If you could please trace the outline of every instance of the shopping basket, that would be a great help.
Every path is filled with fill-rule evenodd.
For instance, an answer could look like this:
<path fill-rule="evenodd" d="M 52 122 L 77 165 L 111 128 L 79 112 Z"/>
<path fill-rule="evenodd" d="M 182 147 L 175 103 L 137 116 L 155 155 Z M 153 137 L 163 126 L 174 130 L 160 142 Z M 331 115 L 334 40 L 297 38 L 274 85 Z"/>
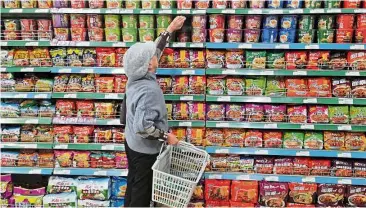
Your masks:
<path fill-rule="evenodd" d="M 152 200 L 163 205 L 171 207 L 187 207 L 193 192 L 197 184 L 201 178 L 209 159 L 209 156 L 207 152 L 194 146 L 191 144 L 184 142 L 179 142 L 176 146 L 168 145 L 164 151 L 161 151 L 156 161 L 152 167 L 153 173 L 153 185 Z"/>

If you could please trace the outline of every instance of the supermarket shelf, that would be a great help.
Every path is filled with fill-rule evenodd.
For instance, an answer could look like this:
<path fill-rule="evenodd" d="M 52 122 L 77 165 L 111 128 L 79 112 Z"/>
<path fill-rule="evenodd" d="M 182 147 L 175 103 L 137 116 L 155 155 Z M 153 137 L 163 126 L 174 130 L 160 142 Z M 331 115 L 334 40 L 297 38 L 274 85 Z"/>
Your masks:
<path fill-rule="evenodd" d="M 42 143 L 38 142 L 33 143 L 19 142 L 12 142 L 6 143 L 8 142 L 3 142 L 0 144 L 0 148 L 3 149 L 52 149 L 53 145 L 53 143 Z"/>
<path fill-rule="evenodd" d="M 254 180 L 259 181 L 266 180 L 264 181 L 292 182 L 296 182 L 300 183 L 304 182 L 319 183 L 339 184 L 362 185 L 366 185 L 366 178 L 350 178 L 342 177 L 320 176 L 310 176 L 290 175 L 286 175 L 264 174 L 253 174 L 235 173 L 225 172 L 227 173 L 215 172 L 205 172 L 205 179 L 217 179 L 240 180 Z"/>
<path fill-rule="evenodd" d="M 106 119 L 88 118 L 69 117 L 54 117 L 52 121 L 53 124 L 66 124 L 85 125 L 121 125 L 119 119 Z"/>
<path fill-rule="evenodd" d="M 50 41 L 27 41 L 19 40 L 16 40 L 12 41 L 2 41 L 0 42 L 0 46 L 23 46 L 21 47 L 28 46 L 41 46 L 45 47 L 47 46 L 51 46 Z"/>
<path fill-rule="evenodd" d="M 124 95 L 123 93 L 98 93 L 90 92 L 92 93 L 84 92 L 67 93 L 63 92 L 53 92 L 52 94 L 52 98 L 61 98 L 80 99 L 114 99 L 119 100 L 123 99 Z"/>
<path fill-rule="evenodd" d="M 97 41 L 99 42 L 93 41 L 61 41 L 53 40 L 50 44 L 53 46 L 66 46 L 87 47 L 130 47 L 136 43 L 138 42 L 115 42 Z M 168 47 L 179 48 L 202 48 L 206 45 L 203 43 L 195 43 L 183 42 L 185 43 L 179 42 L 173 42 L 175 43 L 170 43 L 169 42 Z M 18 41 L 11 41 L 14 42 L 20 42 Z"/>
<path fill-rule="evenodd" d="M 29 14 L 48 14 L 50 13 L 50 9 L 43 9 L 35 8 L 31 8 L 19 9 L 21 8 L 15 9 L 5 8 L 1 8 L 0 11 L 3 14 L 12 14 L 16 13 Z"/>
<path fill-rule="evenodd" d="M 294 43 L 285 44 L 281 43 L 206 43 L 206 48 L 211 49 L 266 49 L 307 49 L 340 50 L 365 50 L 366 46 L 366 44 L 348 44 L 328 43 L 322 43 L 318 44 L 316 43 L 312 44 Z"/>
<path fill-rule="evenodd" d="M 205 121 L 180 121 L 174 120 L 172 121 L 168 121 L 170 127 L 204 127 L 205 125 Z"/>
<path fill-rule="evenodd" d="M 52 73 L 71 73 L 90 74 L 125 74 L 125 72 L 124 68 L 118 67 L 52 67 L 51 72 Z"/>
<path fill-rule="evenodd" d="M 1 167 L 0 169 L 0 173 L 3 174 L 38 174 L 47 175 L 51 175 L 53 171 L 53 168 L 49 168 L 33 167 Z"/>
<path fill-rule="evenodd" d="M 205 69 L 200 69 L 182 68 L 158 68 L 157 70 L 157 74 L 160 75 L 205 75 Z"/>
<path fill-rule="evenodd" d="M 366 125 L 348 125 L 326 124 L 303 124 L 281 123 L 275 123 L 259 122 L 257 123 L 239 122 L 213 121 L 206 121 L 206 127 L 215 128 L 241 128 L 248 129 L 246 128 L 257 129 L 286 129 L 309 130 L 331 130 L 338 131 L 342 130 L 346 131 L 350 131 L 365 132 L 366 130 Z"/>
<path fill-rule="evenodd" d="M 220 96 L 206 95 L 206 101 L 209 102 L 232 102 L 255 103 L 289 103 L 304 104 L 302 103 L 309 104 L 333 104 L 350 105 L 354 104 L 355 105 L 366 105 L 366 99 L 358 98 L 335 98 L 331 97 L 327 98 L 318 98 L 308 97 L 304 98 L 298 97 L 268 97 L 240 96 Z"/>
<path fill-rule="evenodd" d="M 165 99 L 165 100 L 172 101 L 204 101 L 205 99 L 205 95 L 180 95 L 176 94 L 168 95 L 170 94 L 166 94 L 164 95 Z"/>
<path fill-rule="evenodd" d="M 0 72 L 50 72 L 53 67 L 1 67 L 0 70 Z"/>
<path fill-rule="evenodd" d="M 51 13 L 71 13 L 92 14 L 205 14 L 207 10 L 186 9 L 187 10 L 175 9 L 124 9 L 120 8 L 110 9 L 105 8 L 97 9 L 88 9 L 90 8 L 82 9 L 58 8 L 53 8 L 52 10 L 51 8 Z"/>
<path fill-rule="evenodd" d="M 105 144 L 97 143 L 93 143 L 81 144 L 83 143 L 75 144 L 64 144 L 58 143 L 60 144 L 53 144 L 53 149 L 62 149 L 81 150 L 112 150 L 125 151 L 124 145 L 122 144 L 111 144 L 107 143 Z"/>
<path fill-rule="evenodd" d="M 124 169 L 104 169 L 84 168 L 54 168 L 53 173 L 55 175 L 78 175 L 93 176 L 91 175 L 98 176 L 127 176 L 128 171 Z"/>
<path fill-rule="evenodd" d="M 17 98 L 40 99 L 50 99 L 51 97 L 51 93 L 49 92 L 42 93 L 36 92 L 1 92 L 1 98 Z"/>
<path fill-rule="evenodd" d="M 362 159 L 366 158 L 366 151 L 347 151 L 325 150 L 321 150 L 299 149 L 293 149 L 271 148 L 250 148 L 244 147 L 246 148 L 234 147 L 223 147 L 212 146 L 204 148 L 208 153 L 227 154 L 232 154 L 255 155 L 265 155 L 288 156 L 300 156 L 321 157 L 344 158 L 358 158 Z"/>
<path fill-rule="evenodd" d="M 315 9 L 274 9 L 269 8 L 265 9 L 207 9 L 206 13 L 209 14 L 328 14 L 349 13 L 366 13 L 366 9 L 341 9 L 333 8 L 327 9 L 329 8 L 323 9 L 325 8 Z"/>
<path fill-rule="evenodd" d="M 42 118 L 34 117 L 31 117 L 27 118 L 1 118 L 0 121 L 1 124 L 51 124 L 51 118 Z"/>
<path fill-rule="evenodd" d="M 264 70 L 258 69 L 253 70 L 249 69 L 206 69 L 206 74 L 211 75 L 248 75 L 259 76 L 257 75 L 266 76 L 338 76 L 336 77 L 343 76 L 366 76 L 366 71 L 336 70 L 273 70 L 267 69 L 269 70 L 262 69 Z"/>

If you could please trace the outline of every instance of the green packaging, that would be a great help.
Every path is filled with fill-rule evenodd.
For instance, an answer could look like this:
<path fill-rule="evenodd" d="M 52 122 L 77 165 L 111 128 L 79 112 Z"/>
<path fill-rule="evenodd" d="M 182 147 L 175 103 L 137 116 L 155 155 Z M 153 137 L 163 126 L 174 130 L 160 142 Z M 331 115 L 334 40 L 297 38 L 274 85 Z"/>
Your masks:
<path fill-rule="evenodd" d="M 321 5 L 322 1 L 320 0 L 305 0 L 305 8 L 321 8 L 322 4 Z"/>
<path fill-rule="evenodd" d="M 282 97 L 286 95 L 285 81 L 284 81 L 283 77 L 268 77 L 267 80 L 266 84 L 265 93 L 266 96 L 277 97 Z"/>
<path fill-rule="evenodd" d="M 246 67 L 252 69 L 265 69 L 266 65 L 266 51 L 246 51 Z"/>
<path fill-rule="evenodd" d="M 157 27 L 158 28 L 167 28 L 172 21 L 172 16 L 170 15 L 157 15 L 156 19 Z"/>
<path fill-rule="evenodd" d="M 121 8 L 122 6 L 122 0 L 106 0 L 107 9 L 108 8 Z"/>
<path fill-rule="evenodd" d="M 137 28 L 137 16 L 135 15 L 123 15 L 122 18 L 122 22 L 123 28 L 135 28 L 133 29 Z"/>
<path fill-rule="evenodd" d="M 266 67 L 269 69 L 285 69 L 285 56 L 284 52 L 268 52 L 267 54 L 266 63 Z"/>
<path fill-rule="evenodd" d="M 140 15 L 139 18 L 139 23 L 140 29 L 146 29 L 155 28 L 154 25 L 154 15 Z"/>
<path fill-rule="evenodd" d="M 142 9 L 155 9 L 157 4 L 157 1 L 155 0 L 141 0 Z"/>
<path fill-rule="evenodd" d="M 105 28 L 105 38 L 107 42 L 113 42 L 120 41 L 121 31 L 119 28 Z"/>
<path fill-rule="evenodd" d="M 175 1 L 173 0 L 159 0 L 159 4 L 161 9 L 170 9 L 175 8 Z"/>
<path fill-rule="evenodd" d="M 246 93 L 246 95 L 251 96 L 256 96 L 263 95 L 265 89 L 266 81 L 266 77 L 253 77 L 245 79 Z"/>
<path fill-rule="evenodd" d="M 309 44 L 314 42 L 315 32 L 315 30 L 298 30 L 298 43 L 302 43 Z"/>
<path fill-rule="evenodd" d="M 299 30 L 307 30 L 314 29 L 314 23 L 315 21 L 314 16 L 310 15 L 301 15 L 299 18 Z"/>
<path fill-rule="evenodd" d="M 365 125 L 366 123 L 366 107 L 362 106 L 363 107 L 355 106 L 351 106 L 350 109 L 350 114 L 351 124 L 360 124 Z"/>
<path fill-rule="evenodd" d="M 318 29 L 317 34 L 318 43 L 333 43 L 334 39 L 334 34 L 335 30 L 319 30 Z"/>
<path fill-rule="evenodd" d="M 320 15 L 318 19 L 318 30 L 324 30 L 333 29 L 335 25 L 335 16 L 331 15 Z"/>
<path fill-rule="evenodd" d="M 105 20 L 105 28 L 119 28 L 120 26 L 120 20 L 119 15 L 106 15 L 104 16 Z"/>
<path fill-rule="evenodd" d="M 345 124 L 349 123 L 349 106 L 344 105 L 336 106 L 331 105 L 328 107 L 329 115 L 329 119 L 331 124 Z"/>
<path fill-rule="evenodd" d="M 304 140 L 305 134 L 302 132 L 285 132 L 284 135 L 283 148 L 294 149 L 302 149 L 303 147 Z"/>
<path fill-rule="evenodd" d="M 126 9 L 136 9 L 140 8 L 140 1 L 138 0 L 125 0 L 125 5 Z"/>
<path fill-rule="evenodd" d="M 155 33 L 154 29 L 139 29 L 139 38 L 140 42 L 144 42 L 153 41 L 155 40 Z"/>
<path fill-rule="evenodd" d="M 323 133 L 321 132 L 307 132 L 305 133 L 304 142 L 304 148 L 307 149 L 323 149 L 324 142 Z"/>
<path fill-rule="evenodd" d="M 123 28 L 122 31 L 122 36 L 123 42 L 137 42 L 137 29 L 131 28 Z"/>
<path fill-rule="evenodd" d="M 327 8 L 341 8 L 341 1 L 339 0 L 326 0 L 324 3 L 324 7 Z"/>

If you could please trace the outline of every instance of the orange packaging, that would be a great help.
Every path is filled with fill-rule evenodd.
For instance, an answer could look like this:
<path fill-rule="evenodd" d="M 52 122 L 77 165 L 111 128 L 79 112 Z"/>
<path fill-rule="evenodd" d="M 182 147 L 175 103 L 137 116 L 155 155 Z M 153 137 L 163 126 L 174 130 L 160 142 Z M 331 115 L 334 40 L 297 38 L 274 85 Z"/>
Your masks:
<path fill-rule="evenodd" d="M 314 70 L 322 69 L 326 69 L 330 60 L 330 52 L 328 51 L 313 51 L 309 52 L 309 59 L 307 67 L 307 69 L 316 69 Z"/>
<path fill-rule="evenodd" d="M 114 89 L 114 77 L 96 77 L 95 80 L 96 88 L 96 92 L 105 93 L 112 93 Z"/>
<path fill-rule="evenodd" d="M 294 169 L 293 170 L 293 174 L 296 175 L 309 175 L 310 171 L 309 166 L 310 158 L 302 157 L 295 157 L 293 160 Z"/>
<path fill-rule="evenodd" d="M 203 141 L 205 134 L 205 128 L 203 127 L 201 128 L 187 128 L 187 142 L 188 142 L 196 146 L 201 146 L 203 145 Z"/>
<path fill-rule="evenodd" d="M 308 95 L 307 81 L 306 79 L 296 78 L 286 79 L 285 84 L 286 84 L 287 94 L 288 97 L 307 97 Z"/>
<path fill-rule="evenodd" d="M 349 64 L 353 70 L 366 70 L 366 52 L 364 51 L 352 51 L 347 53 L 347 60 Z"/>
<path fill-rule="evenodd" d="M 366 43 L 366 29 L 357 29 L 355 32 L 355 43 Z"/>
<path fill-rule="evenodd" d="M 171 130 L 174 135 L 176 136 L 179 141 L 186 141 L 187 136 L 186 129 L 184 128 L 174 128 Z"/>
<path fill-rule="evenodd" d="M 229 202 L 230 188 L 231 181 L 229 180 L 222 180 L 210 179 L 206 179 L 205 182 L 205 198 L 206 202 L 209 201 L 224 201 Z"/>
<path fill-rule="evenodd" d="M 245 131 L 244 129 L 224 129 L 224 146 L 233 147 L 243 147 L 244 143 Z"/>
<path fill-rule="evenodd" d="M 309 92 L 308 95 L 310 97 L 331 97 L 332 95 L 331 84 L 332 86 L 330 78 L 322 77 L 319 78 L 309 78 L 308 81 Z"/>
<path fill-rule="evenodd" d="M 189 68 L 190 66 L 190 55 L 189 50 L 175 50 L 174 53 L 175 67 L 180 68 Z"/>
<path fill-rule="evenodd" d="M 127 81 L 127 76 L 123 75 L 118 75 L 114 77 L 114 92 L 117 93 L 125 93 Z"/>
<path fill-rule="evenodd" d="M 358 14 L 357 17 L 357 27 L 355 28 L 362 29 L 366 29 L 366 14 Z"/>
<path fill-rule="evenodd" d="M 309 109 L 309 122 L 312 123 L 329 123 L 329 117 L 328 106 L 314 105 L 316 106 L 310 106 Z"/>
<path fill-rule="evenodd" d="M 173 77 L 173 94 L 184 94 L 188 93 L 189 88 L 188 87 L 189 81 L 189 77 L 187 76 L 177 76 Z"/>
<path fill-rule="evenodd" d="M 324 149 L 329 150 L 344 150 L 345 144 L 345 132 L 340 132 L 324 131 Z"/>
<path fill-rule="evenodd" d="M 256 181 L 232 181 L 231 188 L 231 201 L 236 202 L 253 203 L 253 204 L 257 202 L 258 198 L 258 182 Z"/>
<path fill-rule="evenodd" d="M 352 43 L 353 39 L 354 30 L 352 29 L 339 29 L 337 30 L 336 31 L 336 43 Z"/>
<path fill-rule="evenodd" d="M 282 147 L 282 143 L 283 133 L 280 131 L 265 131 L 263 135 L 264 145 L 265 148 L 280 148 Z"/>
<path fill-rule="evenodd" d="M 343 8 L 359 8 L 361 4 L 361 0 L 344 0 L 343 4 Z"/>
<path fill-rule="evenodd" d="M 254 208 L 255 206 L 255 204 L 254 203 L 250 203 L 238 202 L 230 201 L 230 207 L 234 207 L 241 208 L 243 207 L 248 208 Z"/>
<path fill-rule="evenodd" d="M 250 130 L 245 133 L 245 138 L 244 143 L 245 147 L 262 147 L 263 145 L 263 133 L 262 131 L 254 130 Z"/>

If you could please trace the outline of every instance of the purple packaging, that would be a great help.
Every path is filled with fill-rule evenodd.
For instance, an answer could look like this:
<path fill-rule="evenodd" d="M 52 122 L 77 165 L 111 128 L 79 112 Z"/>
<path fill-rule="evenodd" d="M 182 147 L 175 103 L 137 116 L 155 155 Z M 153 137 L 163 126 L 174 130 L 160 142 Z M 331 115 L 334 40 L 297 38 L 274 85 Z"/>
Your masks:
<path fill-rule="evenodd" d="M 53 4 L 54 8 L 68 8 L 68 0 L 55 0 Z"/>
<path fill-rule="evenodd" d="M 226 30 L 227 32 L 227 42 L 241 42 L 242 38 L 242 30 L 238 29 L 228 29 Z"/>
<path fill-rule="evenodd" d="M 295 15 L 286 15 L 281 18 L 281 28 L 284 29 L 296 29 L 297 27 L 297 16 Z"/>
<path fill-rule="evenodd" d="M 286 111 L 286 105 L 275 105 L 265 104 L 264 107 L 265 121 L 268 122 L 283 122 L 285 121 Z"/>
<path fill-rule="evenodd" d="M 52 19 L 53 27 L 56 28 L 69 28 L 69 15 L 67 14 L 54 14 L 52 15 Z"/>
<path fill-rule="evenodd" d="M 262 32 L 261 39 L 263 43 L 276 43 L 278 38 L 278 29 L 263 29 Z"/>
<path fill-rule="evenodd" d="M 245 110 L 245 106 L 244 105 L 234 104 L 226 104 L 225 108 L 226 114 L 226 119 L 230 121 L 243 121 L 245 116 L 244 114 Z"/>
<path fill-rule="evenodd" d="M 0 179 L 2 186 L 1 198 L 6 198 L 6 199 L 12 196 L 13 188 L 12 179 L 10 174 L 6 174 L 8 175 L 0 175 Z"/>
<path fill-rule="evenodd" d="M 283 8 L 284 1 L 282 0 L 268 0 L 268 8 Z"/>
<path fill-rule="evenodd" d="M 247 121 L 252 122 L 259 122 L 263 120 L 264 116 L 264 106 L 261 104 L 245 104 L 245 112 L 247 119 Z"/>
<path fill-rule="evenodd" d="M 249 29 L 245 29 L 247 30 L 244 30 L 244 38 L 246 43 L 258 43 L 259 41 L 260 34 L 260 30 Z"/>
<path fill-rule="evenodd" d="M 19 194 L 17 195 L 30 196 L 41 196 L 46 194 L 46 189 L 47 188 L 43 187 L 36 189 L 28 189 L 20 187 L 14 187 L 14 195 L 15 195 Z"/>
<path fill-rule="evenodd" d="M 263 21 L 263 28 L 266 29 L 274 29 L 278 28 L 278 16 L 272 15 L 268 15 L 267 17 L 266 15 Z"/>
<path fill-rule="evenodd" d="M 282 43 L 294 43 L 295 41 L 296 29 L 292 29 L 288 30 L 284 29 L 281 29 L 279 33 L 279 41 Z"/>
<path fill-rule="evenodd" d="M 206 113 L 207 120 L 219 121 L 223 121 L 225 118 L 225 104 L 207 104 L 206 110 L 207 108 L 207 115 Z"/>

